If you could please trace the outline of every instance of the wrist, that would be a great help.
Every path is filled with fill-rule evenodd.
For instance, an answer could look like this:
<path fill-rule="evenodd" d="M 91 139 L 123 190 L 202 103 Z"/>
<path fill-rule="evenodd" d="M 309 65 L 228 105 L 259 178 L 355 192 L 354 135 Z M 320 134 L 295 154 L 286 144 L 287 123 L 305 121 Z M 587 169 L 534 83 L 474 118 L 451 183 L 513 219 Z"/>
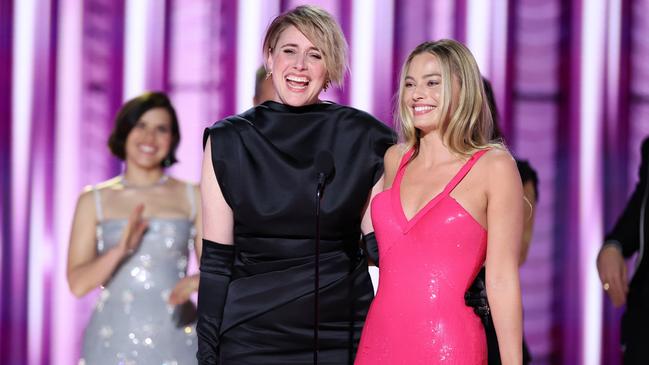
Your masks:
<path fill-rule="evenodd" d="M 125 245 L 117 245 L 111 249 L 117 256 L 120 260 L 120 261 L 125 259 L 133 254 L 133 250 L 132 249 L 128 249 Z"/>

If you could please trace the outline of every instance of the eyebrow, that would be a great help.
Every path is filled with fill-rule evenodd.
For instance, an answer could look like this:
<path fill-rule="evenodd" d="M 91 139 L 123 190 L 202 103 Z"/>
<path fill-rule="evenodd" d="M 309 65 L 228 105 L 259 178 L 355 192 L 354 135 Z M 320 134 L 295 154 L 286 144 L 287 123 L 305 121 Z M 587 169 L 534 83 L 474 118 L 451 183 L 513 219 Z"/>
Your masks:
<path fill-rule="evenodd" d="M 435 76 L 441 77 L 441 74 L 437 73 L 432 73 L 424 75 L 423 74 L 423 78 L 427 78 Z M 406 76 L 405 79 L 410 79 L 414 80 L 415 79 L 411 76 Z"/>
<path fill-rule="evenodd" d="M 299 46 L 297 44 L 293 43 L 288 43 L 280 46 L 279 48 L 292 47 L 299 48 Z M 320 49 L 314 46 L 313 46 L 308 49 L 309 51 L 314 50 L 320 52 L 321 52 Z"/>

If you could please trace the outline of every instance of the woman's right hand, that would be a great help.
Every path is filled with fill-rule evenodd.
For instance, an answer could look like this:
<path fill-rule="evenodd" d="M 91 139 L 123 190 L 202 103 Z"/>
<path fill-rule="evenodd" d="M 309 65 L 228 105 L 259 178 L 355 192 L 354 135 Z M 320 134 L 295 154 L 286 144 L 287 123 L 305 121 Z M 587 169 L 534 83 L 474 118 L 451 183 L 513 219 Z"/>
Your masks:
<path fill-rule="evenodd" d="M 127 224 L 123 232 L 117 248 L 123 256 L 128 256 L 134 253 L 139 246 L 143 235 L 148 226 L 148 222 L 142 216 L 144 208 L 144 204 L 138 204 L 133 210 L 129 216 Z"/>

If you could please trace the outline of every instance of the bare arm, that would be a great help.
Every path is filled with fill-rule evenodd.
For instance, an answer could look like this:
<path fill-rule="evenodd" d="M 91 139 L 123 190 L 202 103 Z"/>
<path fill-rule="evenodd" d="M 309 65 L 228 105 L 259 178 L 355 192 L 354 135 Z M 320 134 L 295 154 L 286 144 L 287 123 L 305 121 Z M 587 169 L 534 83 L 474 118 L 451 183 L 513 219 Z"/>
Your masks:
<path fill-rule="evenodd" d="M 371 219 L 371 213 L 369 208 L 372 199 L 379 193 L 383 191 L 384 179 L 383 175 L 375 184 L 372 189 L 369 197 L 367 201 L 363 210 L 363 215 L 361 223 L 361 230 L 363 234 L 368 234 L 374 231 Z"/>
<path fill-rule="evenodd" d="M 212 164 L 211 149 L 211 142 L 209 137 L 204 152 L 200 188 L 202 198 L 203 196 L 202 211 L 202 234 L 205 239 L 223 244 L 229 245 L 233 245 L 233 213 L 226 201 L 219 186 Z"/>
<path fill-rule="evenodd" d="M 519 262 L 519 266 L 523 264 L 527 259 L 530 246 L 532 240 L 536 209 L 536 195 L 534 189 L 534 185 L 530 180 L 523 185 L 523 189 L 525 200 L 524 222 L 522 242 L 521 253 Z"/>
<path fill-rule="evenodd" d="M 361 226 L 362 234 L 367 234 L 374 231 L 371 220 L 370 212 L 369 208 L 371 200 L 380 192 L 389 188 L 395 176 L 399 161 L 401 157 L 400 147 L 397 145 L 393 145 L 387 149 L 384 158 L 384 174 L 375 184 L 372 189 L 368 200 L 363 211 L 363 216 Z"/>
<path fill-rule="evenodd" d="M 143 204 L 136 207 L 130 216 L 121 238 L 120 243 L 98 257 L 96 251 L 96 228 L 97 224 L 96 215 L 92 192 L 88 190 L 79 197 L 72 226 L 69 245 L 67 269 L 67 277 L 70 290 L 75 296 L 80 297 L 108 281 L 123 259 L 134 249 L 139 245 L 142 235 L 147 226 L 147 222 L 142 219 Z"/>
<path fill-rule="evenodd" d="M 178 282 L 170 294 L 169 299 L 169 303 L 173 305 L 181 304 L 189 300 L 191 296 L 194 292 L 198 291 L 200 274 L 197 273 L 187 276 L 180 280 Z M 202 213 L 200 208 L 201 206 L 200 191 L 198 186 L 193 186 L 193 192 L 197 207 L 198 207 L 194 221 L 194 228 L 195 232 L 194 243 L 194 248 L 197 260 L 200 263 L 201 252 L 202 248 Z"/>
<path fill-rule="evenodd" d="M 519 263 L 524 214 L 522 185 L 514 161 L 509 154 L 503 151 L 494 150 L 484 157 L 489 157 L 487 193 L 487 221 L 488 241 L 486 263 L 486 286 L 494 323 L 499 342 L 502 363 L 506 365 L 511 364 L 522 364 L 522 308 L 518 268 Z"/>
<path fill-rule="evenodd" d="M 392 146 L 387 149 L 384 157 L 385 175 L 384 186 L 384 190 L 389 189 L 392 185 L 396 175 L 400 161 L 405 151 L 402 145 L 397 144 Z"/>

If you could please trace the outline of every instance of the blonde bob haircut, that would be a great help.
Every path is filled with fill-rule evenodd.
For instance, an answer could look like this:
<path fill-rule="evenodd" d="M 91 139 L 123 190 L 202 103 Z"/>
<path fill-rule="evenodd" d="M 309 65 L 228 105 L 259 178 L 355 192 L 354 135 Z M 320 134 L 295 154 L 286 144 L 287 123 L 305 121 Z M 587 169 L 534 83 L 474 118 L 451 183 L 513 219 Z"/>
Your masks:
<path fill-rule="evenodd" d="M 418 45 L 409 55 L 402 67 L 399 83 L 398 99 L 396 107 L 396 117 L 400 138 L 407 148 L 415 147 L 413 158 L 419 153 L 419 143 L 420 131 L 415 128 L 412 116 L 412 112 L 404 99 L 405 79 L 409 71 L 409 67 L 414 57 L 427 52 L 435 56 L 439 63 L 441 70 L 443 101 L 441 108 L 441 120 L 439 129 L 443 142 L 452 152 L 464 157 L 468 157 L 478 150 L 489 148 L 505 148 L 500 141 L 492 141 L 493 122 L 486 96 L 480 71 L 472 54 L 465 46 L 455 40 L 443 39 L 434 42 L 430 41 Z M 460 87 L 457 105 L 453 105 L 453 77 L 457 80 Z"/>
<path fill-rule="evenodd" d="M 294 26 L 319 49 L 323 57 L 327 74 L 326 85 L 329 81 L 339 86 L 343 84 L 345 73 L 348 67 L 347 58 L 348 48 L 346 40 L 340 27 L 331 15 L 323 9 L 309 5 L 302 5 L 280 15 L 273 20 L 267 29 L 263 44 L 263 50 L 264 60 L 267 60 L 269 55 L 275 48 L 282 32 L 290 26 Z"/>

